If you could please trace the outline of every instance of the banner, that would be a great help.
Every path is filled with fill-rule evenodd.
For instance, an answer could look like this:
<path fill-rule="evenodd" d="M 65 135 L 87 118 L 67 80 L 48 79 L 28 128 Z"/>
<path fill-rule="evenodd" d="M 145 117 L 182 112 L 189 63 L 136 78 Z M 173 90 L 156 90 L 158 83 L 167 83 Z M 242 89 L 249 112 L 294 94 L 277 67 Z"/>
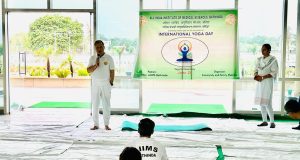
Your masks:
<path fill-rule="evenodd" d="M 215 11 L 140 11 L 140 33 L 139 52 L 134 73 L 134 78 L 151 79 L 238 79 L 239 77 L 237 51 L 236 52 L 237 30 L 237 10 L 219 10 Z"/>

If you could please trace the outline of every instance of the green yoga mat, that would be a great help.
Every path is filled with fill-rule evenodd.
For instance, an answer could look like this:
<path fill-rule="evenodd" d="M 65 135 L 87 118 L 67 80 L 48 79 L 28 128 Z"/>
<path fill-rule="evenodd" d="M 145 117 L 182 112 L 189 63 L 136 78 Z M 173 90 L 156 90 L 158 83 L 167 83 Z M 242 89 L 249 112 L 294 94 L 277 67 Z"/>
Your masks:
<path fill-rule="evenodd" d="M 203 113 L 216 114 L 227 113 L 223 105 L 221 104 L 162 104 L 152 103 L 147 112 L 148 113 L 159 113 L 163 114 L 174 113 L 188 112 Z"/>
<path fill-rule="evenodd" d="M 201 123 L 197 123 L 199 124 L 189 125 L 155 125 L 154 131 L 170 132 L 185 131 L 211 131 L 213 130 L 206 125 L 207 124 Z M 122 124 L 122 131 L 137 131 L 138 129 L 138 124 L 134 122 L 126 121 L 125 120 Z"/>
<path fill-rule="evenodd" d="M 90 106 L 91 104 L 87 102 L 54 102 L 42 101 L 44 102 L 40 102 L 35 104 L 30 107 L 32 108 L 90 108 Z"/>

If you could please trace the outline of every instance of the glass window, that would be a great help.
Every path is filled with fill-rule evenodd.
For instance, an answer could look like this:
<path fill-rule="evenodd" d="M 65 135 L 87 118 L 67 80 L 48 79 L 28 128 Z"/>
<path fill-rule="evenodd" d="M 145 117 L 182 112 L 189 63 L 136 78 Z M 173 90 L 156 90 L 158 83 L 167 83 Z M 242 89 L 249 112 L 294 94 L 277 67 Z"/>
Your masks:
<path fill-rule="evenodd" d="M 237 81 L 236 86 L 237 84 L 236 91 L 236 110 L 239 111 L 260 111 L 260 107 L 254 104 L 256 87 L 256 82 L 254 82 L 254 80 L 250 79 L 252 80 L 243 80 Z M 272 106 L 274 111 L 281 111 L 281 82 L 275 82 L 273 88 L 273 96 L 272 98 L 273 104 Z"/>
<path fill-rule="evenodd" d="M 251 78 L 253 77 L 255 61 L 257 57 L 261 56 L 261 46 L 265 43 L 269 43 L 272 48 L 271 55 L 275 55 L 280 65 L 281 60 L 282 46 L 282 17 L 283 1 L 281 0 L 276 1 L 270 0 L 240 0 L 239 3 L 239 51 L 241 78 L 246 77 Z M 264 7 L 272 4 L 272 7 Z M 281 75 L 279 72 L 279 76 Z M 272 17 L 279 17 L 275 18 Z"/>
<path fill-rule="evenodd" d="M 171 7 L 169 8 L 174 9 L 186 9 L 187 0 L 172 0 L 171 3 Z"/>
<path fill-rule="evenodd" d="M 118 77 L 116 80 L 116 84 L 114 84 L 115 89 L 112 92 L 112 98 L 121 99 L 126 95 L 128 96 L 128 101 L 122 101 L 122 105 L 119 104 L 112 104 L 113 107 L 117 107 L 119 108 L 123 105 L 124 106 L 136 109 L 139 107 L 139 98 L 138 81 L 131 80 L 131 75 L 133 71 L 137 54 L 139 30 L 139 5 L 138 1 L 126 0 L 99 0 L 97 4 L 97 39 L 103 40 L 105 44 L 105 52 L 109 54 L 113 57 L 115 64 L 115 73 Z"/>
<path fill-rule="evenodd" d="M 265 43 L 269 43 L 272 48 L 271 55 L 274 55 L 277 59 L 279 63 L 279 69 L 281 64 L 282 46 L 282 26 L 283 0 L 273 1 L 275 0 L 239 0 L 239 5 L 239 59 L 241 75 L 241 78 L 246 80 L 241 80 L 237 83 L 236 100 L 236 110 L 241 111 L 252 111 L 259 110 L 260 107 L 254 106 L 254 96 L 256 88 L 255 81 L 253 80 L 254 68 L 255 62 L 258 57 L 262 56 L 261 51 L 261 46 Z M 273 94 L 273 107 L 274 111 L 281 111 L 281 82 L 276 82 L 278 83 L 274 83 Z M 273 7 L 265 7 L 270 5 L 271 3 Z M 282 75 L 278 72 L 278 76 Z M 278 17 L 275 19 L 272 17 Z"/>
<path fill-rule="evenodd" d="M 93 9 L 93 0 L 52 0 L 52 8 L 55 9 Z"/>
<path fill-rule="evenodd" d="M 10 94 L 10 108 L 12 112 L 22 106 L 28 107 L 33 106 L 37 107 L 44 103 L 46 98 L 50 103 L 62 102 L 66 105 L 75 102 L 77 106 L 89 106 L 90 98 L 90 82 L 89 75 L 86 70 L 90 54 L 90 32 L 91 26 L 89 13 L 77 13 L 75 12 L 69 13 L 57 12 L 59 13 L 49 12 L 9 12 L 7 17 L 8 37 L 9 68 Z M 20 21 L 21 17 L 24 20 Z M 49 79 L 45 77 L 50 76 Z M 39 37 L 43 37 L 41 40 Z"/>
<path fill-rule="evenodd" d="M 299 99 L 300 93 L 300 82 L 298 81 L 287 81 L 286 84 L 285 98 L 285 102 L 286 101 L 290 99 L 295 99 L 295 101 L 298 97 Z"/>
<path fill-rule="evenodd" d="M 3 76 L 3 60 L 4 56 L 3 58 L 4 53 L 3 46 L 2 28 L 2 24 L 0 27 L 1 34 L 0 39 L 0 113 L 1 115 L 1 110 L 5 109 L 4 108 L 4 87 L 3 89 L 4 84 L 3 79 L 4 81 Z M 0 13 L 2 13 L 2 3 L 0 3 Z M 0 19 L 1 25 L 2 23 L 2 14 L 0 14 L 1 15 Z"/>
<path fill-rule="evenodd" d="M 47 0 L 6 0 L 7 6 L 7 8 L 14 8 L 18 9 L 22 8 L 31 9 L 46 9 L 47 7 Z"/>
<path fill-rule="evenodd" d="M 168 1 L 166 0 L 143 0 L 143 9 L 168 9 Z"/>
<path fill-rule="evenodd" d="M 126 0 L 121 1 L 117 0 L 101 0 L 98 4 L 97 34 L 97 38 L 103 39 L 106 43 L 106 52 L 112 55 L 115 61 L 116 67 L 116 75 L 123 76 L 130 75 L 134 65 L 135 59 L 137 52 L 137 44 L 139 32 L 139 5 L 136 1 Z M 116 7 L 110 7 L 114 5 Z"/>
<path fill-rule="evenodd" d="M 285 73 L 286 77 L 296 77 L 296 66 L 296 62 L 300 64 L 300 60 L 299 62 L 297 62 L 297 59 L 299 59 L 300 54 L 299 50 L 297 54 L 296 50 L 297 51 L 296 47 L 297 41 L 296 35 L 297 37 L 297 6 L 298 1 L 296 0 L 289 0 L 288 3 L 288 19 L 287 26 L 288 24 L 287 31 L 287 36 L 286 61 L 286 69 Z M 300 77 L 299 73 L 297 76 L 298 77 Z M 299 72 L 299 68 L 298 71 Z"/>
<path fill-rule="evenodd" d="M 3 73 L 3 68 L 4 70 L 3 65 L 3 57 L 4 59 L 3 54 L 4 56 L 3 43 L 2 26 L 1 24 L 0 26 L 0 32 L 1 30 L 0 39 L 0 76 L 4 76 L 2 75 Z M 2 25 L 2 4 L 3 3 L 0 3 L 0 14 L 1 12 L 0 17 L 0 21 Z M 0 85 L 2 86 L 2 82 Z"/>
<path fill-rule="evenodd" d="M 234 8 L 235 6 L 235 1 L 233 0 L 190 0 L 190 9 L 223 9 Z"/>
<path fill-rule="evenodd" d="M 143 82 L 143 94 L 143 111 L 144 113 L 148 112 L 165 113 L 196 112 L 201 113 L 217 114 L 226 113 L 232 113 L 232 81 L 220 80 L 211 81 L 209 80 L 171 80 L 161 81 L 157 82 L 157 80 L 148 80 Z"/>

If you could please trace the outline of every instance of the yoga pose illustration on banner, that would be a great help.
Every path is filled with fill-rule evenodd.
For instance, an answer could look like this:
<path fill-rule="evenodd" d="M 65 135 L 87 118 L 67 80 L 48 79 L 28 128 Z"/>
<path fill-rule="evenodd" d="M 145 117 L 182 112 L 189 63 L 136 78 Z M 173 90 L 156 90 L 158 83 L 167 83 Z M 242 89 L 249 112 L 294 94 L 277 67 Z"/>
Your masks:
<path fill-rule="evenodd" d="M 182 41 L 178 44 L 178 48 L 181 53 L 178 53 L 183 57 L 179 59 L 176 60 L 179 61 L 185 62 L 188 61 L 193 61 L 193 59 L 188 58 L 188 54 L 190 53 L 191 54 L 192 45 L 191 42 L 190 42 L 186 40 L 183 41 Z"/>

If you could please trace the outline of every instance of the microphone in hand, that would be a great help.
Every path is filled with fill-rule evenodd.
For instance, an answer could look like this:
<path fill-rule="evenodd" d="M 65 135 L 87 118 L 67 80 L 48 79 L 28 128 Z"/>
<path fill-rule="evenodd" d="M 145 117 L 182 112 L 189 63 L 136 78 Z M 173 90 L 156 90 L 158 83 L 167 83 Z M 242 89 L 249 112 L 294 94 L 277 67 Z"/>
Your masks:
<path fill-rule="evenodd" d="M 97 56 L 96 65 L 99 66 L 100 64 L 100 56 L 99 55 Z"/>

